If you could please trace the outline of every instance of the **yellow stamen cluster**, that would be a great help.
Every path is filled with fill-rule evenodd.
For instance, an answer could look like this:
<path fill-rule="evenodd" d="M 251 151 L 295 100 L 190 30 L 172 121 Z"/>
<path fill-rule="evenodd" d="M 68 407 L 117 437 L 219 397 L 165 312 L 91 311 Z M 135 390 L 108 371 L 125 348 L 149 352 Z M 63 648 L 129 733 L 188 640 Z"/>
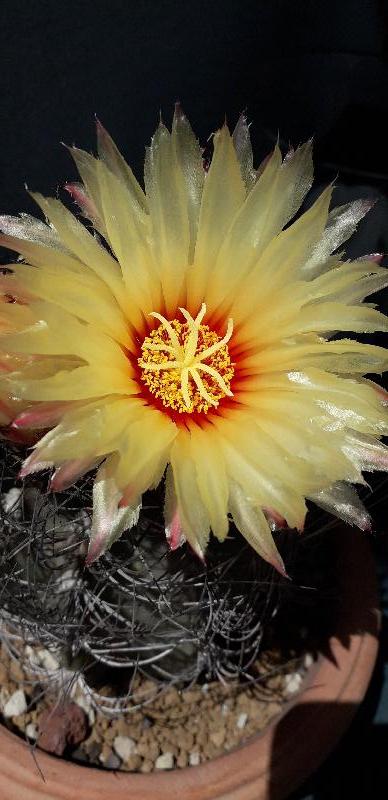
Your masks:
<path fill-rule="evenodd" d="M 154 311 L 151 315 L 162 323 L 144 339 L 142 346 L 142 354 L 138 361 L 141 371 L 141 379 L 155 397 L 159 399 L 164 406 L 179 413 L 208 412 L 210 408 L 216 408 L 223 397 L 234 396 L 229 386 L 235 372 L 227 345 L 233 333 L 233 321 L 229 319 L 225 336 L 221 338 L 202 321 L 206 313 L 206 305 L 203 303 L 197 317 L 193 318 L 185 308 L 179 308 L 186 322 L 175 320 L 170 321 Z"/>

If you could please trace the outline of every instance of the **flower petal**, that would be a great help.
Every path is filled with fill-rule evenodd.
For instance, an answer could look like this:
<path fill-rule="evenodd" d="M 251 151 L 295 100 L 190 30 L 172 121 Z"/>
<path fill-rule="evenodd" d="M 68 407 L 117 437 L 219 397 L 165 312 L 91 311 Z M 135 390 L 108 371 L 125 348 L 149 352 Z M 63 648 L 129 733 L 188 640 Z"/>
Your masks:
<path fill-rule="evenodd" d="M 45 198 L 38 193 L 30 193 L 33 198 L 53 225 L 61 241 L 68 250 L 95 272 L 97 276 L 107 284 L 121 307 L 125 310 L 126 305 L 123 286 L 121 278 L 119 265 L 86 229 L 59 200 L 52 198 Z"/>
<path fill-rule="evenodd" d="M 196 466 L 190 450 L 190 433 L 180 430 L 171 450 L 170 460 L 172 471 L 172 477 L 177 506 L 183 534 L 198 557 L 203 558 L 210 532 L 210 518 L 199 491 L 196 473 Z"/>
<path fill-rule="evenodd" d="M 198 233 L 195 251 L 195 265 L 190 277 L 189 296 L 193 306 L 199 306 L 204 298 L 209 279 L 209 273 L 213 268 L 222 244 L 235 216 L 245 200 L 246 192 L 235 150 L 228 128 L 225 126 L 214 135 L 214 152 L 210 168 L 205 179 L 199 221 Z"/>
<path fill-rule="evenodd" d="M 245 493 L 239 484 L 231 482 L 230 493 L 229 506 L 235 525 L 255 551 L 264 559 L 277 569 L 283 576 L 287 576 L 285 569 L 284 563 L 277 549 L 264 513 L 260 508 L 252 505 Z"/>
<path fill-rule="evenodd" d="M 186 187 L 187 207 L 190 230 L 190 243 L 188 261 L 192 263 L 194 253 L 202 195 L 205 177 L 201 149 L 187 118 L 184 114 L 179 103 L 176 102 L 172 130 L 172 145 L 175 150 L 177 160 L 183 175 Z"/>
<path fill-rule="evenodd" d="M 145 169 L 145 184 L 151 220 L 153 255 L 159 272 L 167 314 L 174 313 L 178 304 L 186 268 L 188 264 L 190 243 L 190 236 L 186 187 L 185 180 L 170 133 L 161 122 L 152 139 L 146 154 Z"/>
<path fill-rule="evenodd" d="M 132 528 L 138 522 L 141 504 L 132 507 L 118 508 L 120 493 L 114 480 L 114 459 L 103 462 L 98 471 L 93 488 L 93 514 L 89 546 L 85 566 L 89 566 L 95 561 L 128 529 Z"/>
<path fill-rule="evenodd" d="M 355 231 L 360 220 L 364 217 L 374 204 L 374 201 L 361 199 L 336 208 L 331 211 L 328 220 L 327 225 L 321 239 L 317 244 L 310 258 L 304 265 L 303 270 L 303 274 L 310 279 L 325 270 L 325 266 L 330 254 L 348 240 Z"/>
<path fill-rule="evenodd" d="M 133 200 L 138 204 L 140 208 L 147 212 L 147 199 L 140 185 L 134 176 L 132 171 L 121 154 L 110 136 L 99 120 L 96 123 L 98 152 L 100 159 L 105 162 L 108 168 L 126 187 Z"/>
<path fill-rule="evenodd" d="M 243 180 L 245 184 L 247 191 L 251 190 L 256 182 L 257 176 L 253 166 L 253 157 L 252 146 L 250 136 L 249 127 L 245 113 L 241 113 L 232 135 L 233 142 L 240 167 Z"/>
<path fill-rule="evenodd" d="M 145 491 L 158 485 L 161 480 L 169 459 L 172 443 L 177 434 L 177 429 L 174 423 L 163 413 L 150 407 L 142 406 L 137 413 L 137 417 L 127 428 L 123 433 L 117 445 L 120 455 L 116 475 L 116 481 L 123 494 L 120 504 L 133 504 L 138 497 Z M 147 442 L 143 437 L 147 430 Z"/>
<path fill-rule="evenodd" d="M 213 534 L 221 541 L 225 539 L 229 530 L 228 509 L 229 486 L 224 462 L 218 446 L 217 438 L 211 425 L 203 429 L 197 426 L 190 426 L 190 448 L 196 471 L 196 478 L 201 499 L 208 513 L 211 527 Z"/>
<path fill-rule="evenodd" d="M 367 531 L 371 531 L 371 519 L 359 497 L 355 489 L 344 482 L 339 482 L 334 484 L 328 489 L 318 491 L 309 497 L 315 504 L 344 521 L 349 525 L 356 525 L 362 530 Z"/>

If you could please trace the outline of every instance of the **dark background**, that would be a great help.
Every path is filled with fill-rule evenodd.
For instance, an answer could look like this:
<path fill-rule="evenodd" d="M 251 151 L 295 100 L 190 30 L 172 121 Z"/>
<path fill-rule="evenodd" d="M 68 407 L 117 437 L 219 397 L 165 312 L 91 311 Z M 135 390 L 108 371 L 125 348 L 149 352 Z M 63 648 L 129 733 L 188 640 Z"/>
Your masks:
<path fill-rule="evenodd" d="M 94 147 L 93 119 L 96 113 L 141 177 L 144 149 L 157 123 L 160 109 L 167 123 L 175 100 L 180 99 L 202 143 L 226 118 L 233 125 L 242 109 L 247 109 L 258 160 L 271 147 L 278 133 L 285 144 L 315 136 L 318 180 L 326 182 L 338 174 L 340 183 L 363 184 L 385 191 L 388 184 L 387 130 L 385 122 L 388 100 L 388 5 L 378 0 L 196 0 L 69 0 L 2 1 L 0 15 L 1 102 L 0 151 L 0 208 L 12 213 L 26 208 L 25 184 L 48 193 L 75 172 L 60 141 L 90 149 Z"/>
<path fill-rule="evenodd" d="M 241 110 L 247 109 L 258 164 L 280 134 L 281 144 L 297 144 L 314 134 L 318 187 L 336 178 L 336 204 L 362 196 L 375 196 L 379 201 L 359 230 L 348 252 L 355 255 L 388 250 L 388 4 L 380 0 L 179 0 L 81 0 L 74 2 L 43 0 L 3 0 L 0 12 L 0 213 L 36 212 L 23 186 L 52 195 L 64 181 L 75 178 L 74 167 L 61 141 L 94 151 L 94 114 L 101 119 L 140 178 L 145 147 L 157 124 L 160 111 L 169 124 L 174 101 L 180 99 L 202 143 L 223 121 L 225 113 L 230 124 L 234 125 Z M 370 796 L 374 800 L 387 797 L 388 697 L 388 638 L 386 634 L 379 664 L 369 698 L 350 733 L 324 769 L 297 796 L 335 800 Z M 384 575 L 386 515 L 385 484 L 380 483 L 373 494 L 382 534 L 377 544 L 382 568 L 383 597 L 388 615 L 388 584 Z M 386 292 L 379 301 L 388 311 Z"/>

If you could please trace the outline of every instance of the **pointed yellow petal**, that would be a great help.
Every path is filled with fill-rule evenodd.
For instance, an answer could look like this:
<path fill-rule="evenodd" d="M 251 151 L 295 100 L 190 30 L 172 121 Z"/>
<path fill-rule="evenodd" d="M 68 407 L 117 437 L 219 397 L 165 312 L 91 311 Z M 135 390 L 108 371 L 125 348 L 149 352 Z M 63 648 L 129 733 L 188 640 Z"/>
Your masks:
<path fill-rule="evenodd" d="M 16 374 L 12 381 L 13 391 L 19 396 L 31 401 L 54 401 L 87 399 L 114 394 L 129 395 L 138 395 L 139 388 L 137 383 L 116 367 L 98 366 L 94 365 L 77 367 L 71 371 L 63 371 L 59 366 L 59 371 L 51 377 L 38 379 L 26 379 L 23 373 Z"/>
<path fill-rule="evenodd" d="M 299 463 L 297 458 L 291 460 L 287 458 L 284 450 L 268 440 L 264 432 L 260 431 L 252 424 L 244 424 L 244 416 L 241 412 L 234 422 L 225 418 L 215 418 L 214 423 L 219 433 L 219 445 L 224 457 L 229 480 L 234 481 L 237 477 L 255 506 L 275 508 L 287 521 L 290 527 L 302 528 L 305 512 L 304 492 L 308 484 L 312 492 L 316 485 L 311 477 L 311 471 L 306 464 Z"/>
<path fill-rule="evenodd" d="M 132 171 L 121 154 L 110 136 L 103 126 L 100 121 L 97 121 L 97 137 L 98 151 L 100 159 L 104 161 L 110 171 L 122 182 L 133 199 L 143 211 L 147 212 L 147 200 L 143 191 L 140 185 L 134 176 Z"/>
<path fill-rule="evenodd" d="M 74 160 L 83 183 L 84 188 L 93 205 L 95 211 L 92 217 L 92 221 L 95 228 L 110 243 L 103 216 L 98 175 L 98 161 L 90 154 L 80 149 L 72 146 L 69 151 Z"/>
<path fill-rule="evenodd" d="M 210 167 L 205 179 L 201 206 L 193 272 L 190 278 L 190 297 L 194 306 L 199 305 L 203 301 L 210 274 L 214 267 L 221 246 L 234 218 L 244 201 L 246 192 L 235 150 L 228 128 L 225 126 L 214 135 L 214 153 Z"/>
<path fill-rule="evenodd" d="M 197 426 L 190 426 L 190 447 L 196 467 L 196 476 L 201 499 L 208 512 L 212 531 L 217 538 L 222 541 L 227 536 L 229 525 L 227 513 L 228 513 L 229 483 L 227 479 L 226 470 L 222 455 L 219 451 L 217 437 L 209 424 L 204 431 Z"/>
<path fill-rule="evenodd" d="M 295 369 L 299 367 L 316 366 L 326 370 L 341 373 L 364 373 L 368 372 L 381 373 L 388 368 L 388 355 L 385 348 L 346 339 L 335 341 L 327 341 L 314 336 L 310 341 L 305 335 L 300 343 L 278 343 L 244 358 L 242 366 L 246 374 L 264 373 Z M 240 384 L 236 383 L 234 387 L 239 388 Z"/>
<path fill-rule="evenodd" d="M 117 445 L 120 454 L 120 458 L 115 478 L 120 489 L 124 494 L 125 502 L 132 504 L 135 499 L 148 489 L 157 486 L 161 479 L 168 460 L 172 443 L 177 434 L 177 429 L 174 423 L 160 411 L 146 406 L 142 406 L 135 421 L 127 428 Z M 147 430 L 147 436 L 146 441 L 144 434 Z"/>
<path fill-rule="evenodd" d="M 170 462 L 173 474 L 174 486 L 183 533 L 190 544 L 199 554 L 205 550 L 209 536 L 210 528 L 210 518 L 199 491 L 196 473 L 196 466 L 190 448 L 190 434 L 181 428 L 171 450 Z"/>
<path fill-rule="evenodd" d="M 205 176 L 201 149 L 188 121 L 179 104 L 176 104 L 172 129 L 172 145 L 175 150 L 176 158 L 183 175 L 186 187 L 187 206 L 190 230 L 190 243 L 188 261 L 192 263 L 197 234 L 199 215 L 203 189 Z"/>
<path fill-rule="evenodd" d="M 109 396 L 91 402 L 87 402 L 75 408 L 71 408 L 64 414 L 60 423 L 39 440 L 35 448 L 39 455 L 40 460 L 61 463 L 74 457 L 75 452 L 78 458 L 95 458 L 118 450 L 119 444 L 129 427 L 140 417 L 142 410 L 142 404 L 136 400 L 129 401 L 128 398 L 122 399 Z"/>
<path fill-rule="evenodd" d="M 288 286 L 290 281 L 300 277 L 303 264 L 316 243 L 322 235 L 327 219 L 329 204 L 332 192 L 331 185 L 323 192 L 310 209 L 284 231 L 273 238 L 259 258 L 253 271 L 245 280 L 238 283 L 229 298 L 231 302 L 228 306 L 228 310 L 237 324 L 240 320 L 245 321 L 251 314 L 257 315 L 257 309 L 270 304 L 273 297 L 281 287 Z M 238 277 L 240 272 L 236 270 Z"/>
<path fill-rule="evenodd" d="M 120 345 L 113 340 L 102 331 L 80 320 L 55 304 L 42 301 L 32 302 L 29 306 L 20 306 L 16 304 L 7 304 L 4 311 L 4 315 L 11 329 L 18 332 L 7 334 L 2 345 L 11 352 L 47 355 L 61 354 L 66 355 L 72 354 L 88 361 L 103 365 L 111 365 L 122 370 L 124 374 L 132 375 L 132 368 Z"/>
<path fill-rule="evenodd" d="M 148 243 L 150 232 L 149 218 L 131 199 L 125 185 L 107 169 L 104 163 L 98 162 L 98 173 L 103 217 L 112 249 L 120 265 L 124 283 L 127 289 L 128 302 L 125 308 L 128 317 L 134 326 L 141 326 L 143 319 L 155 308 L 160 307 L 161 299 L 161 292 L 157 272 Z"/>
<path fill-rule="evenodd" d="M 308 142 L 282 163 L 280 149 L 276 147 L 264 171 L 239 211 L 224 241 L 219 253 L 215 270 L 215 290 L 221 292 L 226 281 L 229 291 L 231 280 L 234 285 L 245 277 L 269 243 L 281 230 L 298 209 L 312 182 L 311 142 Z M 236 263 L 240 268 L 236 271 Z"/>
<path fill-rule="evenodd" d="M 145 166 L 145 183 L 150 212 L 151 222 L 152 249 L 162 285 L 164 298 L 168 314 L 175 312 L 178 302 L 189 257 L 190 237 L 186 185 L 182 170 L 178 162 L 177 155 L 170 133 L 165 126 L 161 123 L 155 133 L 147 152 Z"/>
<path fill-rule="evenodd" d="M 53 225 L 64 245 L 91 269 L 108 285 L 121 307 L 125 306 L 124 288 L 121 277 L 119 265 L 75 217 L 63 205 L 60 201 L 53 198 L 45 198 L 37 193 L 30 193 L 33 198 Z"/>
<path fill-rule="evenodd" d="M 251 504 L 245 494 L 242 488 L 234 481 L 231 485 L 229 505 L 232 516 L 235 524 L 238 529 L 258 554 L 276 568 L 281 574 L 286 575 L 283 561 L 277 549 L 267 521 L 262 510 L 258 507 Z"/>
<path fill-rule="evenodd" d="M 247 191 L 251 190 L 256 182 L 257 176 L 253 166 L 253 155 L 249 129 L 246 116 L 243 112 L 239 118 L 232 135 L 237 157 L 240 167 L 242 177 Z"/>
<path fill-rule="evenodd" d="M 37 268 L 22 264 L 12 264 L 13 275 L 0 276 L 0 287 L 5 287 L 6 291 L 18 298 L 24 299 L 25 292 L 34 297 L 57 304 L 62 308 L 107 333 L 126 347 L 130 346 L 131 339 L 129 335 L 128 324 L 124 317 L 120 308 L 106 285 L 101 281 L 98 287 L 89 284 L 87 278 L 83 279 L 63 270 L 49 270 L 45 268 Z M 91 294 L 96 298 L 96 302 L 90 303 Z"/>
<path fill-rule="evenodd" d="M 373 201 L 361 199 L 335 208 L 330 212 L 325 230 L 307 262 L 303 265 L 303 275 L 308 279 L 318 275 L 325 270 L 330 254 L 348 240 L 356 230 L 357 226 L 360 221 L 372 207 Z"/>

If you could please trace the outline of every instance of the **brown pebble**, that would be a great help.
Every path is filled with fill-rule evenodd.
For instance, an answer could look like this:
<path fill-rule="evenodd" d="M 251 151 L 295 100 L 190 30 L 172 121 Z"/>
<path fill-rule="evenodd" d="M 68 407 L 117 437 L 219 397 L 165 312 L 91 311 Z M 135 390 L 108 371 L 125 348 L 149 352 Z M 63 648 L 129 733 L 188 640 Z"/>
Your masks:
<path fill-rule="evenodd" d="M 223 745 L 225 738 L 225 729 L 221 727 L 218 731 L 214 731 L 210 733 L 210 737 L 209 735 L 210 740 L 215 747 L 219 748 Z"/>
<path fill-rule="evenodd" d="M 192 749 L 194 742 L 194 737 L 191 733 L 187 732 L 185 732 L 180 738 L 180 743 L 183 751 L 184 750 L 190 752 Z"/>
<path fill-rule="evenodd" d="M 164 695 L 164 706 L 167 707 L 174 709 L 172 710 L 177 710 L 177 705 L 180 704 L 180 696 L 178 691 L 174 688 L 170 688 Z"/>
<path fill-rule="evenodd" d="M 140 755 L 134 754 L 127 759 L 127 760 L 123 766 L 123 767 L 129 771 L 138 771 L 141 767 L 143 761 Z"/>
<path fill-rule="evenodd" d="M 144 760 L 139 770 L 143 773 L 150 773 L 154 768 L 154 764 L 155 763 L 150 760 Z"/>
<path fill-rule="evenodd" d="M 151 739 L 150 741 L 146 742 L 142 742 L 136 745 L 136 752 L 140 755 L 144 757 L 145 759 L 156 760 L 160 753 L 160 748 L 159 744 Z"/>
<path fill-rule="evenodd" d="M 12 723 L 17 727 L 23 730 L 30 720 L 28 719 L 27 718 L 28 714 L 21 714 L 16 716 L 12 717 Z"/>
<path fill-rule="evenodd" d="M 198 689 L 199 690 L 188 690 L 183 692 L 183 700 L 187 703 L 198 703 L 201 699 L 203 696 L 202 692 Z"/>
<path fill-rule="evenodd" d="M 39 719 L 39 732 L 38 743 L 40 747 L 48 752 L 58 755 L 63 755 L 67 746 L 76 746 L 86 738 L 88 725 L 86 714 L 76 703 L 70 703 L 66 705 L 58 705 L 54 707 L 46 709 L 41 715 Z"/>
<path fill-rule="evenodd" d="M 183 768 L 187 766 L 189 762 L 189 757 L 187 752 L 182 750 L 177 757 L 176 763 L 178 767 Z"/>
<path fill-rule="evenodd" d="M 105 741 L 112 743 L 117 734 L 116 730 L 114 728 L 110 727 L 105 732 Z"/>
<path fill-rule="evenodd" d="M 19 663 L 12 659 L 10 663 L 9 672 L 9 677 L 18 684 L 24 684 L 26 678 L 24 673 Z M 23 688 L 24 690 L 24 685 Z"/>

